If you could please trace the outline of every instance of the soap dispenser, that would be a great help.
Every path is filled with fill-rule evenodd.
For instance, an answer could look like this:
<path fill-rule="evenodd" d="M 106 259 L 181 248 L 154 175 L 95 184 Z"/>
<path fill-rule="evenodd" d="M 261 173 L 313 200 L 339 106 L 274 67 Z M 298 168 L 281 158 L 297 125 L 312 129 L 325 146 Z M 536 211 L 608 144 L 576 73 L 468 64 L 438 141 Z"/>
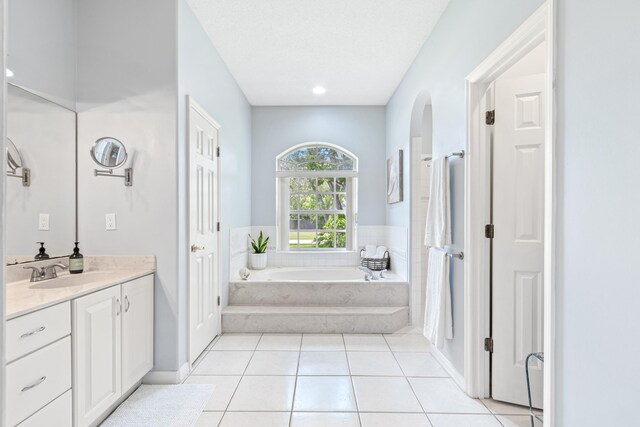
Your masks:
<path fill-rule="evenodd" d="M 73 250 L 73 254 L 70 255 L 69 260 L 69 272 L 72 274 L 78 274 L 83 272 L 83 256 L 80 252 L 78 246 L 79 242 L 75 242 L 75 247 Z"/>
<path fill-rule="evenodd" d="M 39 247 L 39 253 L 33 258 L 36 260 L 42 260 L 49 259 L 50 257 L 46 252 L 44 245 L 45 242 L 35 242 L 41 245 L 40 249 Z"/>

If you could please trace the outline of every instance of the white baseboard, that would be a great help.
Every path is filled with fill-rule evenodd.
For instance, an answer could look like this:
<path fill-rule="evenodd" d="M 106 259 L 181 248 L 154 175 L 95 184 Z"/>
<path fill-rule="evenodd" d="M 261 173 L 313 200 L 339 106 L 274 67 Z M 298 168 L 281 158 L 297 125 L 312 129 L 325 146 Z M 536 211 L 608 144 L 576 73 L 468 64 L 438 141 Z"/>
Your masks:
<path fill-rule="evenodd" d="M 144 376 L 142 382 L 145 384 L 179 384 L 183 382 L 189 374 L 190 370 L 188 362 L 182 365 L 178 371 L 151 371 Z"/>
<path fill-rule="evenodd" d="M 430 345 L 430 352 L 443 367 L 460 388 L 464 391 L 465 389 L 465 383 L 464 378 L 455 368 L 448 358 L 447 359 L 441 351 L 431 344 Z"/>

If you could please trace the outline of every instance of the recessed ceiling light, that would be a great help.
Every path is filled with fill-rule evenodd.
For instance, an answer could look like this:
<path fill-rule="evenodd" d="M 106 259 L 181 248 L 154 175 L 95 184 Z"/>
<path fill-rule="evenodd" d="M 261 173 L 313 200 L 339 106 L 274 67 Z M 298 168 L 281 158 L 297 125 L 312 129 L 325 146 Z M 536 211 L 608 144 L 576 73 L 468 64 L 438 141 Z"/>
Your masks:
<path fill-rule="evenodd" d="M 7 68 L 6 71 L 6 77 L 10 77 L 9 78 L 14 76 L 14 74 L 11 70 Z"/>
<path fill-rule="evenodd" d="M 322 86 L 317 86 L 313 88 L 312 92 L 316 95 L 322 95 L 326 93 L 326 89 Z"/>

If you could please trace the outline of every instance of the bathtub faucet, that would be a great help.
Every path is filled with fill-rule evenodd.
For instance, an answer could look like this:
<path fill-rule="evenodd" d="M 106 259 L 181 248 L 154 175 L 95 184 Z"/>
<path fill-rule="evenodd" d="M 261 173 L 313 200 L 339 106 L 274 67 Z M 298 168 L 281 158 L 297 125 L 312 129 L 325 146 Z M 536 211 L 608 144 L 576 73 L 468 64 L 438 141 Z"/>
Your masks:
<path fill-rule="evenodd" d="M 359 266 L 358 268 L 364 272 L 365 272 L 365 278 L 364 276 L 365 281 L 378 280 L 382 278 L 385 278 L 384 273 L 388 271 L 385 269 L 379 272 L 375 272 L 368 268 L 363 266 Z"/>
<path fill-rule="evenodd" d="M 376 280 L 374 276 L 373 271 L 368 268 L 363 266 L 359 266 L 358 268 L 366 273 L 365 274 L 364 280 L 367 281 Z"/>

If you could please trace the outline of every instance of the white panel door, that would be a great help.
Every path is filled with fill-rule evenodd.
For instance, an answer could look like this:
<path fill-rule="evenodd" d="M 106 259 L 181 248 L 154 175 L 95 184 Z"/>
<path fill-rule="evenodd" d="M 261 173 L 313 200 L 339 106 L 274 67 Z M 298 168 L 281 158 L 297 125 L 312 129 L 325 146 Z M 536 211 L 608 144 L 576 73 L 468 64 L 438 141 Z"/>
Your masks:
<path fill-rule="evenodd" d="M 73 387 L 74 401 L 74 418 L 76 427 L 83 427 L 89 425 L 121 397 L 121 329 L 122 319 L 121 286 L 114 286 L 107 289 L 74 300 L 72 305 L 73 327 L 72 337 L 74 361 Z"/>
<path fill-rule="evenodd" d="M 123 317 L 122 324 L 122 391 L 126 392 L 153 368 L 153 342 L 154 331 L 153 327 L 154 305 L 154 283 L 153 274 L 122 284 Z"/>
<path fill-rule="evenodd" d="M 189 298 L 190 321 L 189 360 L 192 364 L 219 332 L 219 308 L 217 304 L 218 290 L 218 234 L 217 230 L 218 214 L 218 161 L 217 152 L 219 144 L 219 127 L 202 108 L 189 99 L 189 117 L 188 121 L 190 162 L 189 166 L 190 206 L 189 220 L 190 236 L 190 269 Z"/>
<path fill-rule="evenodd" d="M 492 398 L 523 405 L 528 404 L 525 374 L 525 358 L 530 352 L 543 352 L 543 256 L 544 204 L 544 74 L 539 74 L 496 81 L 495 87 L 496 107 L 493 172 L 493 222 L 495 226 L 495 236 L 493 240 L 493 265 L 492 334 L 494 341 L 494 351 L 492 355 Z M 533 405 L 541 408 L 543 393 L 542 363 L 535 359 L 530 365 Z"/>

